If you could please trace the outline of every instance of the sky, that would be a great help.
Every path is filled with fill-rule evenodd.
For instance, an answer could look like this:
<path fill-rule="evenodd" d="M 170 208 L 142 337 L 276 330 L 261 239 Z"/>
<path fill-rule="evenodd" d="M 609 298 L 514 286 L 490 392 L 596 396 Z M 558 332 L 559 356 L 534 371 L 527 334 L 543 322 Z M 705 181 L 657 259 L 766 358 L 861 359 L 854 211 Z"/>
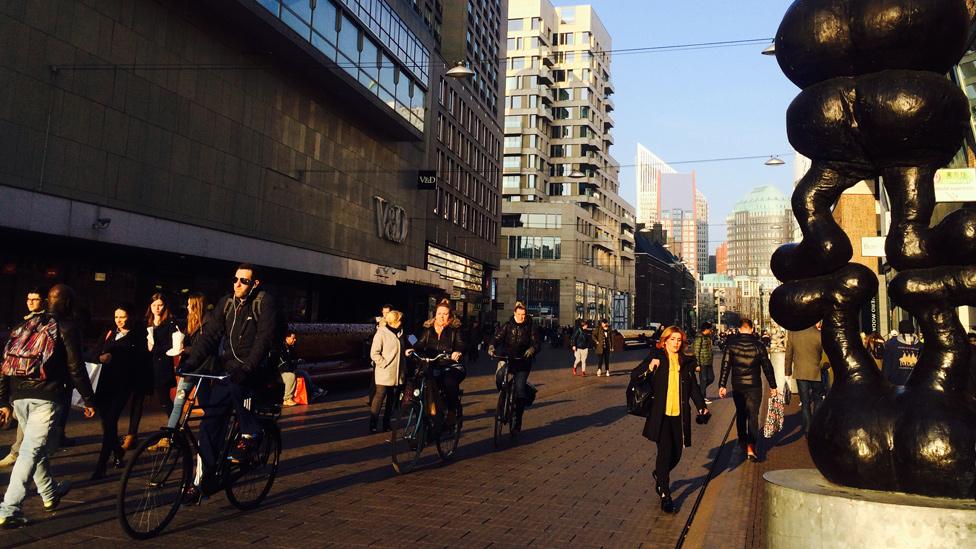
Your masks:
<path fill-rule="evenodd" d="M 792 149 L 786 137 L 785 110 L 799 91 L 782 73 L 774 57 L 761 55 L 762 46 L 751 45 L 697 50 L 614 55 L 611 60 L 611 79 L 615 87 L 613 116 L 616 125 L 612 132 L 615 143 L 609 152 L 621 164 L 620 179 L 622 197 L 636 207 L 634 158 L 638 141 L 680 172 L 695 172 L 697 187 L 709 201 L 709 248 L 712 252 L 726 237 L 725 219 L 736 202 L 757 186 L 776 185 L 787 197 L 792 193 L 793 165 Z M 554 6 L 591 5 L 612 37 L 612 50 L 766 38 L 773 39 L 790 0 L 737 0 L 733 2 L 716 0 L 592 0 L 588 2 L 553 0 Z M 767 167 L 762 159 L 689 163 L 685 161 L 748 156 L 784 154 L 785 166 Z"/>

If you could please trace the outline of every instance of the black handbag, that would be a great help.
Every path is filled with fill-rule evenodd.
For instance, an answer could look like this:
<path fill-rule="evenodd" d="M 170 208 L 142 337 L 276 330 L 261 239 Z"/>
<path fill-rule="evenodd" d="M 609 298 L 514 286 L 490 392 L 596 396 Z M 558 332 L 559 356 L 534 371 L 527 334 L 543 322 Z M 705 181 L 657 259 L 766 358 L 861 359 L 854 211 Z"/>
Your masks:
<path fill-rule="evenodd" d="M 631 371 L 631 378 L 627 388 L 626 401 L 628 414 L 646 418 L 650 413 L 651 405 L 653 401 L 653 372 L 649 371 L 647 365 L 643 362 Z"/>

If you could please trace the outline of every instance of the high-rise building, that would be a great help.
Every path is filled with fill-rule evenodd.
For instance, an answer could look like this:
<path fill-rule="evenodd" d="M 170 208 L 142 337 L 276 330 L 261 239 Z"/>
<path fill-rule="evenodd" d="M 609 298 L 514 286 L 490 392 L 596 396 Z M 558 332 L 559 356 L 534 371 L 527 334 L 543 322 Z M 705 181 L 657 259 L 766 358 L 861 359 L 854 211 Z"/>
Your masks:
<path fill-rule="evenodd" d="M 637 222 L 649 226 L 660 221 L 660 190 L 662 174 L 674 174 L 678 172 L 644 146 L 638 142 L 635 163 L 637 198 Z"/>
<path fill-rule="evenodd" d="M 773 277 L 769 263 L 773 252 L 782 244 L 791 241 L 791 207 L 789 199 L 775 186 L 759 186 L 734 205 L 732 213 L 726 218 L 728 251 L 728 274 L 734 277 L 747 276 L 756 279 Z"/>
<path fill-rule="evenodd" d="M 721 243 L 716 250 L 716 263 L 715 274 L 728 274 L 728 241 Z"/>
<path fill-rule="evenodd" d="M 499 319 L 509 316 L 514 301 L 523 300 L 531 313 L 545 324 L 571 325 L 578 318 L 609 318 L 617 328 L 631 324 L 632 312 L 635 213 L 633 207 L 619 197 L 618 164 L 609 153 L 612 140 L 613 85 L 610 80 L 610 36 L 591 6 L 554 7 L 548 0 L 510 0 L 508 12 L 507 68 L 505 98 L 501 267 L 497 280 L 497 299 L 500 303 Z"/>
<path fill-rule="evenodd" d="M 498 256 L 502 81 L 495 63 L 502 55 L 506 2 L 443 2 L 439 0 L 201 0 L 194 2 L 128 1 L 97 6 L 82 0 L 65 0 L 4 13 L 5 28 L 71 47 L 70 54 L 49 49 L 41 62 L 26 39 L 11 42 L 0 62 L 6 92 L 20 100 L 15 111 L 0 109 L 0 158 L 17 158 L 18 162 L 0 162 L 0 237 L 4 243 L 0 290 L 0 326 L 19 316 L 24 287 L 66 282 L 90 303 L 94 326 L 111 324 L 112 302 L 144 303 L 156 290 L 175 296 L 196 289 L 214 298 L 229 291 L 228 274 L 240 260 L 269 267 L 267 280 L 291 321 L 366 322 L 383 302 L 392 303 L 413 321 L 427 317 L 432 302 L 446 294 L 454 298 L 459 312 L 476 313 L 484 304 Z M 445 70 L 462 60 L 476 73 L 468 83 L 444 79 Z M 71 25 L 60 23 L 58 13 L 72 13 Z M 43 224 L 31 212 L 44 211 Z"/>
<path fill-rule="evenodd" d="M 695 173 L 688 174 L 672 173 L 660 173 L 659 178 L 659 211 L 660 221 L 668 237 L 668 243 L 672 252 L 681 258 L 696 278 L 707 271 L 708 225 L 707 221 L 708 209 L 706 197 L 696 188 Z"/>

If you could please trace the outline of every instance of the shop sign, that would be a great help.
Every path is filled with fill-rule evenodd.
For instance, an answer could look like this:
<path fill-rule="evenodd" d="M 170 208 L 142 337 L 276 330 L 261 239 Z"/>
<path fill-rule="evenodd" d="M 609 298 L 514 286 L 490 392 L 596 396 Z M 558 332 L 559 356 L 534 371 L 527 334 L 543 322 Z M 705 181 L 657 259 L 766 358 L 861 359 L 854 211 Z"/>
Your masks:
<path fill-rule="evenodd" d="M 961 169 L 943 169 L 937 170 L 934 179 L 934 183 L 936 202 L 971 202 L 976 201 L 976 168 L 963 168 Z"/>
<path fill-rule="evenodd" d="M 401 207 L 388 202 L 380 196 L 373 196 L 376 206 L 376 219 L 378 236 L 382 238 L 393 242 L 400 243 L 404 242 L 407 236 L 408 226 L 408 218 L 405 210 Z"/>
<path fill-rule="evenodd" d="M 418 173 L 418 177 L 417 186 L 418 190 L 435 190 L 437 179 L 435 170 L 420 170 Z"/>
<path fill-rule="evenodd" d="M 861 256 L 866 257 L 885 257 L 885 237 L 879 236 L 875 236 L 871 237 L 862 237 L 861 242 Z"/>

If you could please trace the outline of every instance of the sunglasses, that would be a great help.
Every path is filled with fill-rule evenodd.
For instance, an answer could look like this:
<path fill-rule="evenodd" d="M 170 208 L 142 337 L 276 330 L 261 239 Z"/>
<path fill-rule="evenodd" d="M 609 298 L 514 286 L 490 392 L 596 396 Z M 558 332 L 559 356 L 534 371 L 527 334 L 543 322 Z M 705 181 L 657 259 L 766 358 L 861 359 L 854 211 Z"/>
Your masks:
<path fill-rule="evenodd" d="M 238 282 L 242 284 L 242 285 L 249 286 L 252 284 L 252 279 L 246 278 L 234 277 L 234 282 L 236 283 Z"/>

